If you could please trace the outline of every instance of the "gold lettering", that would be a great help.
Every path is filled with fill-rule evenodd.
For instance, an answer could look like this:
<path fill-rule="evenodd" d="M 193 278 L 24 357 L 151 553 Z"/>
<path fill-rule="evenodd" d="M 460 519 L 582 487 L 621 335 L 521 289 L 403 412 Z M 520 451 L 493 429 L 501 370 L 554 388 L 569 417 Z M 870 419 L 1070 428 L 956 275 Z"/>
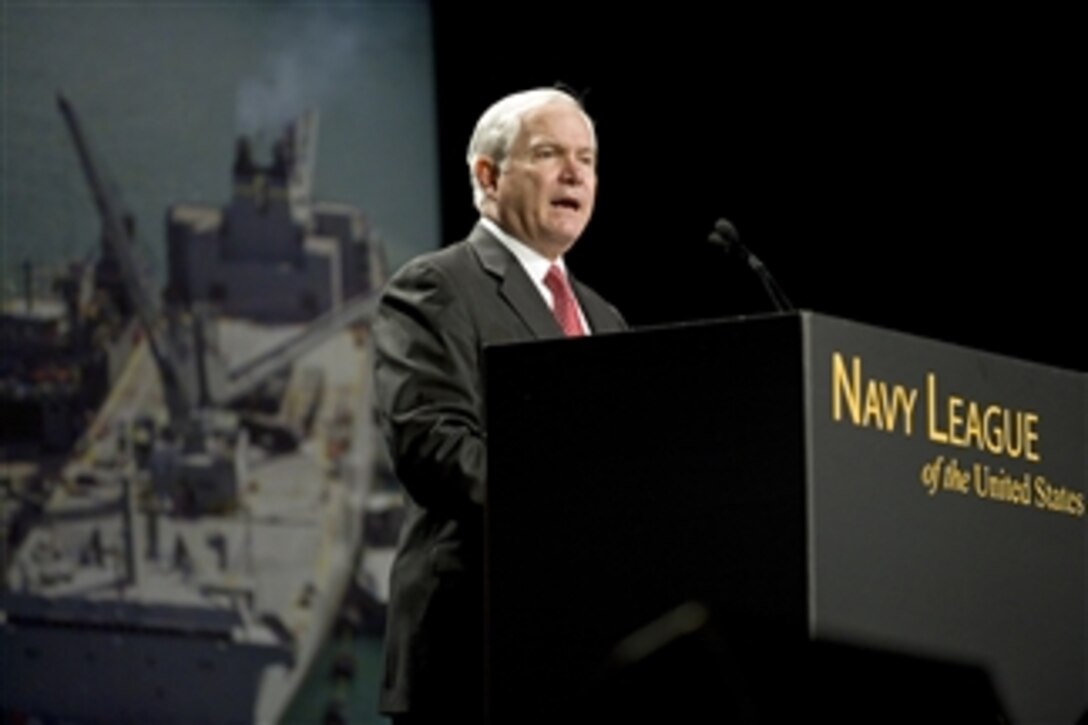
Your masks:
<path fill-rule="evenodd" d="M 842 403 L 844 398 L 854 425 L 861 425 L 861 412 L 860 408 L 861 398 L 861 361 L 856 355 L 852 359 L 852 375 L 848 375 L 841 353 L 833 353 L 833 389 L 832 412 L 834 421 L 840 421 L 842 417 Z"/>
<path fill-rule="evenodd" d="M 868 427 L 871 420 L 875 420 L 877 427 L 883 429 L 881 414 L 881 397 L 878 391 L 878 383 L 874 380 L 870 380 L 866 387 L 865 412 L 863 423 L 864 426 Z M 883 388 L 883 383 L 879 383 L 880 388 Z"/>
<path fill-rule="evenodd" d="M 937 384 L 936 375 L 932 373 L 928 373 L 926 377 L 927 405 L 927 430 L 928 438 L 933 441 L 939 443 L 947 443 L 949 439 L 948 434 L 944 431 L 940 430 L 937 424 Z"/>
<path fill-rule="evenodd" d="M 981 450 L 984 446 L 983 437 L 982 422 L 977 405 L 973 401 L 968 405 L 967 424 L 965 438 L 965 445 L 969 444 L 973 438 L 976 446 Z"/>
<path fill-rule="evenodd" d="M 1042 461 L 1038 449 L 1039 435 L 1038 431 L 1039 415 L 1033 412 L 1015 410 L 996 404 L 983 405 L 975 401 L 952 395 L 942 400 L 938 394 L 936 373 L 927 373 L 926 379 L 927 431 L 928 439 L 934 442 L 966 448 L 972 446 L 989 453 L 1036 462 Z"/>
<path fill-rule="evenodd" d="M 1023 433 L 1019 426 L 1023 422 L 1022 414 L 1016 414 L 1016 421 L 1017 425 L 1013 425 L 1011 420 L 1012 412 L 1006 409 L 1003 413 L 1003 427 L 1005 439 L 1006 454 L 1013 458 L 1019 457 L 1023 449 Z"/>
<path fill-rule="evenodd" d="M 1036 449 L 1035 445 L 1038 441 L 1039 437 L 1035 427 L 1038 422 L 1038 414 L 1032 413 L 1024 413 L 1022 425 L 1023 430 L 1025 458 L 1030 461 L 1037 462 L 1041 461 L 1041 456 Z"/>
<path fill-rule="evenodd" d="M 959 435 L 959 430 L 964 421 L 961 413 L 964 403 L 963 399 L 956 396 L 949 396 L 948 401 L 948 441 L 953 445 L 961 447 L 966 447 L 966 440 Z"/>
<path fill-rule="evenodd" d="M 918 392 L 916 388 L 908 389 L 902 386 L 896 386 L 893 398 L 893 406 L 897 408 L 901 407 L 904 412 L 905 428 L 905 434 L 908 436 L 912 435 L 913 412 Z"/>
<path fill-rule="evenodd" d="M 903 426 L 907 436 L 912 434 L 912 417 L 918 391 L 877 379 L 864 380 L 864 393 L 861 360 L 859 356 L 853 356 L 848 366 L 842 354 L 835 352 L 832 357 L 832 419 L 840 422 L 846 413 L 855 426 L 874 427 L 889 432 L 896 430 L 900 416 L 903 416 Z"/>
<path fill-rule="evenodd" d="M 1002 410 L 999 406 L 991 405 L 987 407 L 983 417 L 983 426 L 986 433 L 986 447 L 991 453 L 998 454 L 1002 453 L 1004 449 L 1002 429 L 995 426 L 992 420 L 994 416 L 998 416 L 1002 414 Z"/>

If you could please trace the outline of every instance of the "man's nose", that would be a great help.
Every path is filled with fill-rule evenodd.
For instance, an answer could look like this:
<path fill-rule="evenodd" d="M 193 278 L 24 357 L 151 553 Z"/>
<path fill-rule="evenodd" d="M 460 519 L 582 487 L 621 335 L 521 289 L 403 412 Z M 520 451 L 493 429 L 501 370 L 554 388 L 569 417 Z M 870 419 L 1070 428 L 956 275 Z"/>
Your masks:
<path fill-rule="evenodd" d="M 585 170 L 579 160 L 573 156 L 565 156 L 563 162 L 559 179 L 565 183 L 580 185 L 585 181 Z"/>

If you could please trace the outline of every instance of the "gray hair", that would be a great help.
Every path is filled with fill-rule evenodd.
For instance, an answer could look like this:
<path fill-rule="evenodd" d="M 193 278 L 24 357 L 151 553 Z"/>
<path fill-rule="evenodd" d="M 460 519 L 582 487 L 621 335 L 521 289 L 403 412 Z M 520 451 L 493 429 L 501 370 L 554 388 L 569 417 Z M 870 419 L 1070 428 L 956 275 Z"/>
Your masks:
<path fill-rule="evenodd" d="M 566 92 L 553 88 L 538 88 L 509 95 L 496 102 L 485 111 L 478 121 L 468 146 L 467 159 L 474 197 L 474 204 L 481 212 L 485 197 L 485 192 L 475 175 L 475 164 L 480 157 L 487 157 L 501 167 L 520 129 L 522 118 L 529 112 L 550 103 L 561 102 L 572 104 L 580 110 L 589 128 L 594 149 L 597 143 L 593 123 L 576 98 Z"/>

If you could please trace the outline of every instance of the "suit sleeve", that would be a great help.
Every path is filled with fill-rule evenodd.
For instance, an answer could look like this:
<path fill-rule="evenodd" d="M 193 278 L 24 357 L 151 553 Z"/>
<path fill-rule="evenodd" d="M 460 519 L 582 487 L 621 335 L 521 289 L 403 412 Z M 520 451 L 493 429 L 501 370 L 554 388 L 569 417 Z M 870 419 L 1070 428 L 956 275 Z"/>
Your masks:
<path fill-rule="evenodd" d="M 477 334 L 464 305 L 441 270 L 428 262 L 418 261 L 408 265 L 390 281 L 382 297 L 374 327 L 375 351 L 375 386 L 380 419 L 398 477 L 415 501 L 428 508 L 455 509 L 483 505 L 486 474 L 486 456 Z"/>

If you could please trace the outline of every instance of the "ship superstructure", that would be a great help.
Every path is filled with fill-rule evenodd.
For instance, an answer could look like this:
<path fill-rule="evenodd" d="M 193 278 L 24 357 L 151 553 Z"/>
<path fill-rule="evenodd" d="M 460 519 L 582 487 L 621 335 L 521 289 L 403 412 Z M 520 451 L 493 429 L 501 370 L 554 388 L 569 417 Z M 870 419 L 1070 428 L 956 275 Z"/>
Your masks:
<path fill-rule="evenodd" d="M 318 129 L 318 113 L 311 111 L 289 126 L 273 145 L 271 162 L 262 163 L 255 159 L 255 139 L 241 138 L 238 142 L 233 171 L 233 199 L 224 207 L 195 204 L 177 204 L 168 211 L 167 238 L 170 267 L 169 291 L 187 305 L 203 302 L 214 304 L 225 315 L 272 321 L 306 321 L 365 291 L 372 274 L 366 219 L 354 206 L 331 202 L 315 201 L 311 198 Z"/>

